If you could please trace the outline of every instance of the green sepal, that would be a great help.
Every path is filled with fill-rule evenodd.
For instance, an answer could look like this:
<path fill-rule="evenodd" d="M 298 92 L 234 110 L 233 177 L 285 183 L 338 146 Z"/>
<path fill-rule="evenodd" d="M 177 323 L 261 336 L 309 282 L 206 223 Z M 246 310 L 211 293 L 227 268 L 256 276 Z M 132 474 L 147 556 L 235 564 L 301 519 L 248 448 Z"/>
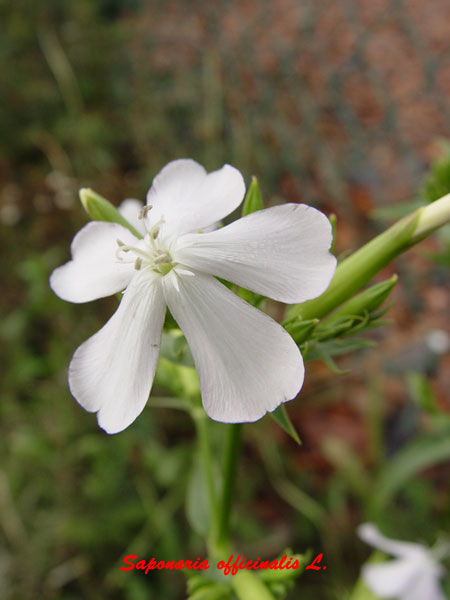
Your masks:
<path fill-rule="evenodd" d="M 253 175 L 250 186 L 246 194 L 243 205 L 242 210 L 242 215 L 243 217 L 264 208 L 262 197 L 257 178 Z"/>
<path fill-rule="evenodd" d="M 301 440 L 290 419 L 284 404 L 281 404 L 277 409 L 269 413 L 271 417 L 275 420 L 280 427 L 291 436 L 298 445 L 302 444 Z"/>
<path fill-rule="evenodd" d="M 297 317 L 294 317 L 283 322 L 283 326 L 286 330 L 291 336 L 298 345 L 301 344 L 310 338 L 312 334 L 319 322 L 318 319 L 303 320 Z"/>
<path fill-rule="evenodd" d="M 387 298 L 398 281 L 398 277 L 395 273 L 391 278 L 376 284 L 363 291 L 344 303 L 338 311 L 333 314 L 330 318 L 323 322 L 323 324 L 345 316 L 364 315 L 366 312 L 371 313 L 381 306 Z"/>
<path fill-rule="evenodd" d="M 125 227 L 137 238 L 142 238 L 142 236 L 120 213 L 115 206 L 106 199 L 91 189 L 89 188 L 81 188 L 79 192 L 80 200 L 86 212 L 91 219 L 95 221 L 113 222 L 121 225 Z"/>

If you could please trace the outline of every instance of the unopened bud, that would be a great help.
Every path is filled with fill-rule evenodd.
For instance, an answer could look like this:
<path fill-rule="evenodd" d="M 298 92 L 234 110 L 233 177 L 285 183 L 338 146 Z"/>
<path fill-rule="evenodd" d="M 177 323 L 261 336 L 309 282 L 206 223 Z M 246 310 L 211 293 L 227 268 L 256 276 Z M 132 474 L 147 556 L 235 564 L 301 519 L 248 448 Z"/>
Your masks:
<path fill-rule="evenodd" d="M 82 188 L 79 192 L 80 200 L 86 212 L 92 220 L 97 221 L 111 222 L 119 224 L 125 227 L 138 238 L 142 237 L 130 223 L 122 216 L 114 205 L 113 205 L 106 199 L 91 189 L 87 188 Z"/>

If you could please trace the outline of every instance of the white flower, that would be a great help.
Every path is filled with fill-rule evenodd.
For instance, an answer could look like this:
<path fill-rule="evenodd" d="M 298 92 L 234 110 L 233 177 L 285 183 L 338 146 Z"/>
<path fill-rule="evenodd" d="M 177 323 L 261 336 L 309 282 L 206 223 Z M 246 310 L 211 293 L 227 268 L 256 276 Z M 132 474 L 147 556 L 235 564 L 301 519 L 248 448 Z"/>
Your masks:
<path fill-rule="evenodd" d="M 302 357 L 294 341 L 279 324 L 235 295 L 213 276 L 220 277 L 258 293 L 286 303 L 301 302 L 319 295 L 326 289 L 335 271 L 336 259 L 329 253 L 332 237 L 330 222 L 322 213 L 305 205 L 287 204 L 255 212 L 215 231 L 198 234 L 239 207 L 245 193 L 245 184 L 239 171 L 229 165 L 209 174 L 195 161 L 183 159 L 170 162 L 155 178 L 138 222 L 139 204 L 133 200 L 126 201 L 121 211 L 145 237 L 139 240 L 120 224 L 94 221 L 88 224 L 75 236 L 72 245 L 72 260 L 54 271 L 50 279 L 52 290 L 63 299 L 72 302 L 86 302 L 125 290 L 118 309 L 102 329 L 79 347 L 74 355 L 69 368 L 69 383 L 72 394 L 86 411 L 97 412 L 99 425 L 110 434 L 121 431 L 133 422 L 145 406 L 151 389 L 157 363 L 162 330 L 167 306 L 178 323 L 190 346 L 199 376 L 204 409 L 212 419 L 225 422 L 255 421 L 282 403 L 295 397 L 302 386 L 304 374 Z"/>
<path fill-rule="evenodd" d="M 420 544 L 392 540 L 384 537 L 373 524 L 363 524 L 358 529 L 358 533 L 362 540 L 374 547 L 398 558 L 382 563 L 367 564 L 363 566 L 362 577 L 372 592 L 382 598 L 395 598 L 401 600 L 445 600 L 445 596 L 440 588 L 439 581 L 444 572 L 442 567 L 429 549 Z"/>

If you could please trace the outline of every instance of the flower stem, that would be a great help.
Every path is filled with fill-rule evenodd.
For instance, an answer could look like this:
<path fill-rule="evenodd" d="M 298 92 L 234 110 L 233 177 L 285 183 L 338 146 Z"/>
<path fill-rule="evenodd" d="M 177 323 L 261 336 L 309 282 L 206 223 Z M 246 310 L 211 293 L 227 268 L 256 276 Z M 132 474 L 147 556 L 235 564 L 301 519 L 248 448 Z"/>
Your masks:
<path fill-rule="evenodd" d="M 229 535 L 229 525 L 240 446 L 240 435 L 242 426 L 238 424 L 228 425 L 223 467 L 223 483 L 220 504 L 217 499 L 210 442 L 210 437 L 208 433 L 208 418 L 202 408 L 197 407 L 191 411 L 196 427 L 208 497 L 210 517 L 210 530 L 208 542 L 209 556 L 216 561 L 227 559 L 232 550 Z M 276 600 L 270 590 L 257 575 L 248 571 L 239 571 L 236 575 L 232 576 L 230 582 L 233 589 L 239 600 Z"/>
<path fill-rule="evenodd" d="M 209 545 L 213 544 L 217 538 L 218 522 L 218 507 L 216 489 L 214 478 L 213 463 L 211 451 L 210 437 L 208 430 L 208 418 L 203 410 L 199 407 L 192 410 L 192 414 L 196 427 L 203 472 L 207 491 L 210 517 L 210 536 Z"/>
<path fill-rule="evenodd" d="M 240 444 L 242 424 L 231 424 L 226 426 L 226 437 L 222 475 L 223 477 L 223 482 L 220 501 L 219 503 L 217 543 L 217 547 L 227 554 L 230 549 L 230 518 L 234 493 L 237 467 L 240 449 Z"/>
<path fill-rule="evenodd" d="M 362 288 L 383 268 L 397 256 L 435 231 L 450 221 L 450 193 L 430 205 L 422 207 L 399 221 L 384 232 L 376 237 L 339 264 L 335 274 L 327 290 L 319 297 L 291 307 L 289 317 L 299 316 L 304 320 L 324 317 L 351 297 Z"/>

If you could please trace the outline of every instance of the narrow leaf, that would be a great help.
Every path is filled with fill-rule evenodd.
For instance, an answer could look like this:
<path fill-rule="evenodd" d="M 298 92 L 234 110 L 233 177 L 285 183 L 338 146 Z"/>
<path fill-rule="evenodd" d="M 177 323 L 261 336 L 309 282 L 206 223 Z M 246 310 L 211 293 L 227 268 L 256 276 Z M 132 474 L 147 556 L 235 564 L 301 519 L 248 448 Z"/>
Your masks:
<path fill-rule="evenodd" d="M 399 451 L 395 456 L 391 458 L 382 472 L 374 488 L 373 504 L 376 509 L 381 509 L 388 504 L 395 495 L 400 491 L 407 481 L 425 469 L 433 466 L 442 462 L 450 460 L 450 431 L 446 430 L 438 435 L 436 433 L 423 435 Z"/>
<path fill-rule="evenodd" d="M 285 405 L 281 404 L 277 409 L 269 414 L 278 424 L 280 426 L 291 436 L 298 445 L 301 445 L 301 440 L 290 419 L 287 412 Z"/>
<path fill-rule="evenodd" d="M 298 345 L 301 344 L 310 338 L 312 334 L 319 322 L 319 319 L 303 320 L 296 318 L 286 320 L 283 324 L 284 327 Z"/>

